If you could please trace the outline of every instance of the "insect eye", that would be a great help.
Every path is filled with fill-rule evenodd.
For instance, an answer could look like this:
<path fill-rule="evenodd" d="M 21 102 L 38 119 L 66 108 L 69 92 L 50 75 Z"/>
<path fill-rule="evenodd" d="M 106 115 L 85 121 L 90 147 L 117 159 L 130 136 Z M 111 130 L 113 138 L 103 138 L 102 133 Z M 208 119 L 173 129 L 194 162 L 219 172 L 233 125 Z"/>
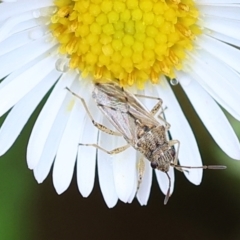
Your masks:
<path fill-rule="evenodd" d="M 151 166 L 154 170 L 155 169 L 158 167 L 158 164 L 156 163 L 151 162 Z"/>

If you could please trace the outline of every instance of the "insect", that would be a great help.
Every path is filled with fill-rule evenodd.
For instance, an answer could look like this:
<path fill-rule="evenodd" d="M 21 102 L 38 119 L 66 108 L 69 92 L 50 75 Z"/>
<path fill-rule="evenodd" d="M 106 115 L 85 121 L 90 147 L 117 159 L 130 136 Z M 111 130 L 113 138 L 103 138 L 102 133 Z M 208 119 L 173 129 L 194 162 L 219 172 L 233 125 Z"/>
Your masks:
<path fill-rule="evenodd" d="M 162 108 L 162 101 L 160 98 L 130 93 L 123 88 L 112 82 L 108 83 L 95 83 L 92 96 L 98 107 L 103 113 L 115 128 L 118 131 L 114 131 L 94 121 L 92 116 L 88 109 L 84 99 L 79 96 L 75 93 L 68 89 L 70 92 L 81 100 L 94 126 L 95 126 L 100 130 L 112 135 L 121 136 L 126 140 L 127 144 L 121 147 L 109 151 L 96 144 L 79 144 L 86 146 L 93 146 L 109 154 L 116 154 L 121 152 L 130 147 L 134 148 L 142 154 L 145 158 L 149 160 L 152 168 L 165 172 L 169 180 L 169 185 L 167 193 L 164 200 L 165 205 L 170 197 L 171 179 L 168 173 L 169 169 L 171 166 L 182 172 L 186 168 L 220 169 L 224 169 L 227 167 L 220 165 L 214 165 L 194 167 L 178 165 L 178 156 L 180 144 L 180 140 L 169 140 L 167 136 L 168 130 L 170 129 L 170 125 L 159 113 L 158 120 L 155 116 Z M 142 97 L 157 100 L 157 102 L 153 108 L 149 112 L 136 97 Z"/>

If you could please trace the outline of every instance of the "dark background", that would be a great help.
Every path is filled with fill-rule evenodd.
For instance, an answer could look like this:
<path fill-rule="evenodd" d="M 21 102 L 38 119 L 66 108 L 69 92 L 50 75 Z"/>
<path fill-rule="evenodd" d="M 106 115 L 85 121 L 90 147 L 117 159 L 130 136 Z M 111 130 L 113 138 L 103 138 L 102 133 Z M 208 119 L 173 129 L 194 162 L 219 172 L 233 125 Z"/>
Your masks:
<path fill-rule="evenodd" d="M 167 205 L 163 205 L 164 195 L 161 193 L 154 176 L 150 198 L 147 206 L 141 207 L 135 199 L 132 204 L 125 204 L 119 201 L 113 209 L 108 209 L 102 197 L 96 176 L 95 186 L 91 195 L 85 199 L 79 193 L 76 185 L 75 176 L 70 187 L 66 192 L 59 196 L 54 189 L 51 174 L 43 184 L 38 185 L 33 176 L 32 172 L 27 167 L 25 157 L 27 144 L 32 127 L 37 115 L 38 109 L 12 148 L 0 160 L 0 240 L 28 240 L 103 239 L 120 239 L 149 239 L 175 239 L 184 240 L 192 239 L 231 240 L 240 239 L 240 162 L 228 158 L 213 141 L 211 137 L 206 130 L 187 101 L 185 96 L 180 92 L 179 87 L 174 87 L 195 134 L 204 164 L 220 164 L 227 165 L 228 169 L 223 171 L 205 171 L 201 186 L 193 186 L 180 172 L 176 172 L 175 190 Z M 240 135 L 240 123 L 228 116 L 236 132 Z"/>

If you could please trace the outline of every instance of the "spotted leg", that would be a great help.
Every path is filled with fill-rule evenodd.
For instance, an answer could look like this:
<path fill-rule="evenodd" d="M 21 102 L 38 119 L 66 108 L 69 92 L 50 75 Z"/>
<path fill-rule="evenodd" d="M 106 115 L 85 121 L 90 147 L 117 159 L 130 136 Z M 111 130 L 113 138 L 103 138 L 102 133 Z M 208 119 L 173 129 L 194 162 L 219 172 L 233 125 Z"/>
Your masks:
<path fill-rule="evenodd" d="M 159 113 L 158 118 L 162 120 L 165 124 L 166 130 L 169 130 L 170 129 L 170 125 L 164 118 L 159 115 L 165 111 L 164 110 L 162 107 L 162 103 L 163 103 L 162 99 L 157 97 L 147 96 L 139 94 L 135 94 L 136 97 L 138 97 L 150 99 L 156 100 L 158 101 L 153 107 L 150 112 L 153 116 L 158 112 L 160 108 L 162 109 L 160 114 Z"/>
<path fill-rule="evenodd" d="M 110 151 L 107 150 L 96 144 L 85 144 L 81 143 L 78 145 L 83 146 L 91 146 L 101 150 L 108 154 L 112 155 L 117 154 L 124 151 L 132 145 L 129 144 L 125 145 L 121 147 L 116 148 Z"/>
<path fill-rule="evenodd" d="M 86 104 L 85 100 L 78 95 L 72 91 L 67 87 L 65 88 L 73 95 L 79 99 L 80 99 L 87 113 L 87 114 L 91 120 L 94 126 L 98 128 L 100 130 L 108 134 L 118 136 L 123 136 L 118 132 L 114 131 L 99 123 L 95 122 L 95 121 L 92 116 Z"/>
<path fill-rule="evenodd" d="M 172 164 L 172 166 L 176 168 L 178 170 L 182 172 L 182 169 L 178 167 L 175 166 L 178 166 L 178 158 L 180 146 L 180 141 L 178 140 L 170 140 L 169 142 L 169 146 L 171 147 L 175 145 L 176 143 L 177 145 L 177 149 L 175 154 L 174 161 Z"/>

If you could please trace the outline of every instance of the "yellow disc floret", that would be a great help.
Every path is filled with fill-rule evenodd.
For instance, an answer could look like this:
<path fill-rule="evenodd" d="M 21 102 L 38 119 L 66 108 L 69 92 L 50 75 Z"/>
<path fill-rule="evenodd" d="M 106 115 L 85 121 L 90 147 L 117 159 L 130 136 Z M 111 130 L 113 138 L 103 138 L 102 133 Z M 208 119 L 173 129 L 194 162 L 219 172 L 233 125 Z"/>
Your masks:
<path fill-rule="evenodd" d="M 118 79 L 122 85 L 131 85 L 136 83 L 141 89 L 147 80 L 157 83 L 160 75 L 165 75 L 170 78 L 174 78 L 174 71 L 182 69 L 182 65 L 186 55 L 186 51 L 193 49 L 193 41 L 196 35 L 200 34 L 200 29 L 197 24 L 198 16 L 198 12 L 194 4 L 193 0 L 90 0 L 56 0 L 55 3 L 58 9 L 51 19 L 51 29 L 60 44 L 59 50 L 61 54 L 66 54 L 70 59 L 70 68 L 75 69 L 79 69 L 83 76 L 90 76 L 94 79 L 104 78 L 111 79 Z"/>

